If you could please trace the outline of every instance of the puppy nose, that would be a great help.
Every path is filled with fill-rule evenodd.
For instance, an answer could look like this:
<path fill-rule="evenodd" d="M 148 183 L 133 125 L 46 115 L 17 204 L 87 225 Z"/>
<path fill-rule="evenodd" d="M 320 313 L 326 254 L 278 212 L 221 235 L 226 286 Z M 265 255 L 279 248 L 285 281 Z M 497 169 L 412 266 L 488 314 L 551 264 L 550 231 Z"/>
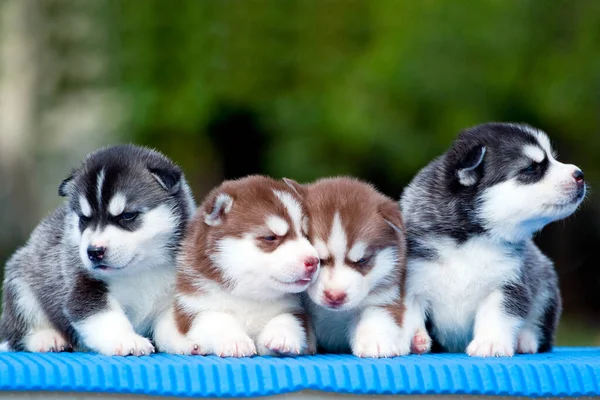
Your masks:
<path fill-rule="evenodd" d="M 101 261 L 104 257 L 106 251 L 106 247 L 100 246 L 96 246 L 90 245 L 87 249 L 88 258 L 92 261 L 97 262 L 97 261 Z"/>
<path fill-rule="evenodd" d="M 328 304 L 332 306 L 338 306 L 342 304 L 345 300 L 347 296 L 345 292 L 337 290 L 325 290 L 324 293 L 325 299 Z"/>
<path fill-rule="evenodd" d="M 575 180 L 578 184 L 583 184 L 584 180 L 584 172 L 578 169 L 573 173 L 573 176 Z"/>
<path fill-rule="evenodd" d="M 319 263 L 319 259 L 316 257 L 309 257 L 304 260 L 304 264 L 308 273 L 313 273 L 317 268 Z"/>

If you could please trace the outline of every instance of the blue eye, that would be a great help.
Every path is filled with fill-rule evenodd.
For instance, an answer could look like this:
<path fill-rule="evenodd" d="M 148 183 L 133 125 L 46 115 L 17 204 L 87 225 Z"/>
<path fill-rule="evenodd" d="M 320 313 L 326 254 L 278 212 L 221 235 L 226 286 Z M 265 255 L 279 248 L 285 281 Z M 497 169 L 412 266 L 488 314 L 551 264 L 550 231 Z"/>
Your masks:
<path fill-rule="evenodd" d="M 264 240 L 270 242 L 274 241 L 278 238 L 276 236 L 272 235 L 270 236 L 263 237 Z"/>
<path fill-rule="evenodd" d="M 136 219 L 139 214 L 138 212 L 128 212 L 120 215 L 120 217 L 119 217 L 121 221 L 130 222 Z"/>
<path fill-rule="evenodd" d="M 526 168 L 522 170 L 522 172 L 528 174 L 535 173 L 540 165 L 541 164 L 537 163 L 534 162 Z"/>
<path fill-rule="evenodd" d="M 370 257 L 364 257 L 362 258 L 357 261 L 356 260 L 356 264 L 366 264 L 370 259 Z"/>

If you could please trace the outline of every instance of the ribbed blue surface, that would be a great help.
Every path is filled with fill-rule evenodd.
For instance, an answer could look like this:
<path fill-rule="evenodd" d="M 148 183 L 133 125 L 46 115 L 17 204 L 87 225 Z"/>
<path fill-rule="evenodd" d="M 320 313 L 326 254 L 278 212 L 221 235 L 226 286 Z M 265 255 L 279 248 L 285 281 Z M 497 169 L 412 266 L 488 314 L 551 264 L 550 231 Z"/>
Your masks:
<path fill-rule="evenodd" d="M 381 360 L 360 359 L 350 356 L 328 355 L 281 359 L 268 357 L 256 357 L 249 359 L 222 359 L 215 357 L 154 355 L 138 358 L 110 357 L 79 353 L 69 354 L 0 353 L 0 391 L 33 391 L 37 390 L 62 391 L 110 392 L 173 396 L 221 396 L 244 397 L 282 393 L 306 389 L 361 394 L 466 394 L 532 396 L 591 396 L 600 394 L 600 348 L 560 348 L 551 353 L 536 355 L 520 355 L 510 359 L 477 359 L 455 354 L 412 356 Z"/>

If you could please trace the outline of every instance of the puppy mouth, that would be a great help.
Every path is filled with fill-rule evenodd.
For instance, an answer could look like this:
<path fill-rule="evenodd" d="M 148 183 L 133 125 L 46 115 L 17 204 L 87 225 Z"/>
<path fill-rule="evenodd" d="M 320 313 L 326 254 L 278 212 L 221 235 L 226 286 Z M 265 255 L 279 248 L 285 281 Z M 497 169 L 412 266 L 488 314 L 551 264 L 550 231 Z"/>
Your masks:
<path fill-rule="evenodd" d="M 298 280 L 292 281 L 284 281 L 274 278 L 274 280 L 280 284 L 291 286 L 304 286 L 310 284 L 312 281 L 312 277 L 306 277 L 308 278 L 303 278 Z"/>
<path fill-rule="evenodd" d="M 99 265 L 94 265 L 93 268 L 94 270 L 103 271 L 107 271 L 120 270 L 125 268 L 123 267 L 117 267 L 104 264 L 97 264 Z"/>

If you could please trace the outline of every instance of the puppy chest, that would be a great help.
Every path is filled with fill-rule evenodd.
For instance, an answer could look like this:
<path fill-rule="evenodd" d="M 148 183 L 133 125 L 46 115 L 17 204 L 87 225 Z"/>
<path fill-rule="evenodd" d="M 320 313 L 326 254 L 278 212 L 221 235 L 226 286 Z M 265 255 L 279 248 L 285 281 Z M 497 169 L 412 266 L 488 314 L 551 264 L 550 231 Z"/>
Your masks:
<path fill-rule="evenodd" d="M 140 276 L 123 279 L 110 285 L 110 293 L 119 303 L 136 331 L 140 332 L 147 332 L 156 316 L 170 305 L 173 299 L 175 278 L 173 273 L 162 271 L 161 272 L 149 273 L 145 276 Z"/>
<path fill-rule="evenodd" d="M 411 273 L 409 284 L 420 294 L 429 306 L 429 315 L 437 327 L 441 328 L 447 325 L 449 329 L 471 329 L 475 313 L 480 304 L 494 291 L 506 283 L 514 280 L 518 277 L 521 264 L 520 260 L 512 255 L 506 249 L 475 242 L 467 243 L 463 246 L 450 246 L 437 248 L 439 257 L 436 261 L 412 262 L 410 267 Z"/>

